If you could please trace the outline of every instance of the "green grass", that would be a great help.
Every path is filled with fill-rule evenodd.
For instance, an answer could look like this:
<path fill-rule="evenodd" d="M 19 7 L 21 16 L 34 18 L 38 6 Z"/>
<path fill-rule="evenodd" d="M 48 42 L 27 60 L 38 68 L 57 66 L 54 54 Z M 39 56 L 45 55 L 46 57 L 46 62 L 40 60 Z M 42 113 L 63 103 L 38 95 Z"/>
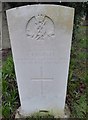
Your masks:
<path fill-rule="evenodd" d="M 86 118 L 87 103 L 86 96 L 87 91 L 86 90 L 86 81 L 88 82 L 87 80 L 88 76 L 86 73 L 86 58 L 87 54 L 86 49 L 86 42 L 88 39 L 86 35 L 85 30 L 86 28 L 82 26 L 83 27 L 80 27 L 78 32 L 77 35 L 75 42 L 73 40 L 71 55 L 70 69 L 69 74 L 68 90 L 67 95 L 67 103 L 71 111 L 71 117 L 80 118 Z"/>
<path fill-rule="evenodd" d="M 86 79 L 88 83 L 88 75 L 86 75 L 86 44 L 86 40 L 88 40 L 88 38 L 84 37 L 86 36 L 85 31 L 85 27 L 80 27 L 79 32 L 78 31 L 76 39 L 77 40 L 73 41 L 71 54 L 71 58 L 69 74 L 68 88 L 67 95 L 67 99 L 66 101 L 71 111 L 71 117 L 80 118 L 86 118 L 87 103 L 86 96 Z M 12 56 L 8 56 L 6 61 L 3 63 L 2 72 L 2 96 L 2 112 L 3 118 L 7 118 L 15 120 L 14 119 L 16 109 L 20 106 L 20 105 L 18 92 L 15 74 L 14 70 L 14 66 Z M 33 117 L 36 117 L 36 120 L 38 120 L 42 119 L 40 115 L 39 114 L 35 114 L 37 115 L 30 117 L 32 118 L 26 118 L 32 120 L 33 120 Z M 49 117 L 51 116 L 46 116 Z"/>
<path fill-rule="evenodd" d="M 19 104 L 19 99 L 17 87 L 17 84 L 15 80 L 15 76 L 14 67 L 13 60 L 11 56 L 9 56 L 4 64 L 2 68 L 2 96 L 3 94 L 2 99 L 2 114 L 4 118 L 10 118 L 14 117 L 15 113 L 14 113 Z"/>
<path fill-rule="evenodd" d="M 86 95 L 85 94 L 81 96 L 80 95 L 80 99 L 79 97 L 74 103 L 73 101 L 73 109 L 74 117 L 78 118 L 82 117 L 80 118 L 86 118 L 86 110 L 87 104 Z"/>

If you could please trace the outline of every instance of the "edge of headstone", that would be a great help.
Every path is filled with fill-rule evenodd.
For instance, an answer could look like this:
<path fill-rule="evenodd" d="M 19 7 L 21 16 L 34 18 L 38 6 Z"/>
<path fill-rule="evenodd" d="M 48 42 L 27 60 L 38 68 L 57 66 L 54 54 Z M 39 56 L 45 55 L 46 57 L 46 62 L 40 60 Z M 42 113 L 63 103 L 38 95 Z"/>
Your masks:
<path fill-rule="evenodd" d="M 11 0 L 1 0 L 1 2 L 42 2 L 40 3 L 44 2 L 48 3 L 46 2 L 56 2 L 58 3 L 61 2 L 59 3 L 64 2 L 87 2 L 87 0 L 13 0 L 15 1 Z"/>
<path fill-rule="evenodd" d="M 35 3 L 37 4 L 27 5 L 21 6 L 13 8 L 6 10 L 6 13 L 13 10 L 20 9 L 30 6 L 49 6 L 62 7 L 70 9 L 74 11 L 74 8 L 72 7 L 65 6 L 61 5 L 49 4 L 41 4 Z"/>

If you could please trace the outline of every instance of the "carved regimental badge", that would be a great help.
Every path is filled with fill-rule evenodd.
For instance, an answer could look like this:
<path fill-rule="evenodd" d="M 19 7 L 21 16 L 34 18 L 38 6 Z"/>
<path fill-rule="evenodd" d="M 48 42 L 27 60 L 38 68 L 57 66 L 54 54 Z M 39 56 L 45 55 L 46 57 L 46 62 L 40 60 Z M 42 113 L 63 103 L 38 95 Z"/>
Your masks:
<path fill-rule="evenodd" d="M 28 22 L 26 26 L 26 33 L 27 37 L 29 37 L 33 39 L 40 40 L 41 38 L 41 40 L 46 38 L 47 37 L 54 37 L 55 33 L 54 28 L 54 23 L 51 18 L 45 15 L 39 14 L 37 16 L 33 16 Z"/>

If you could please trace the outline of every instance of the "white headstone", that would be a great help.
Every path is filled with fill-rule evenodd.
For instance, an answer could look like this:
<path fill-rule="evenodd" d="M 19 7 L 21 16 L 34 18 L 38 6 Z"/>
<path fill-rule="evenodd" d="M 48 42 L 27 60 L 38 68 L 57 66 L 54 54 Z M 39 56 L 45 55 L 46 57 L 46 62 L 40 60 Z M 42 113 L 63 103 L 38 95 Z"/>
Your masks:
<path fill-rule="evenodd" d="M 9 32 L 11 43 L 14 62 L 15 66 L 15 70 L 17 79 L 18 87 L 20 98 L 21 104 L 21 108 L 25 115 L 27 115 L 31 113 L 43 110 L 52 111 L 52 113 L 55 111 L 61 112 L 64 110 L 65 104 L 67 85 L 69 67 L 70 55 L 71 43 L 72 37 L 73 21 L 74 13 L 74 9 L 69 7 L 62 6 L 56 5 L 26 5 L 28 6 L 19 7 L 8 10 L 7 11 L 7 16 Z"/>

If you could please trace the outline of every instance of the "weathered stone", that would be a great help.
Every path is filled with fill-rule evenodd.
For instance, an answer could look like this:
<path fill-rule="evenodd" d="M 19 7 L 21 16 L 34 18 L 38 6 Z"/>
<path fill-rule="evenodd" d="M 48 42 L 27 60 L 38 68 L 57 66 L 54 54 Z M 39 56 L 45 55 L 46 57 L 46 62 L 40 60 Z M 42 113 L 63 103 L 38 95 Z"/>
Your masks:
<path fill-rule="evenodd" d="M 59 114 L 59 115 L 63 117 L 64 113 L 65 101 L 66 97 L 67 83 L 69 66 L 70 56 L 71 42 L 72 36 L 73 22 L 74 10 L 73 8 L 55 5 L 29 5 L 27 6 L 19 7 L 8 10 L 7 11 L 7 15 L 8 25 L 11 43 L 14 62 L 19 92 L 21 104 L 20 114 L 24 116 L 29 116 L 29 114 L 40 111 L 48 111 L 56 116 Z"/>

